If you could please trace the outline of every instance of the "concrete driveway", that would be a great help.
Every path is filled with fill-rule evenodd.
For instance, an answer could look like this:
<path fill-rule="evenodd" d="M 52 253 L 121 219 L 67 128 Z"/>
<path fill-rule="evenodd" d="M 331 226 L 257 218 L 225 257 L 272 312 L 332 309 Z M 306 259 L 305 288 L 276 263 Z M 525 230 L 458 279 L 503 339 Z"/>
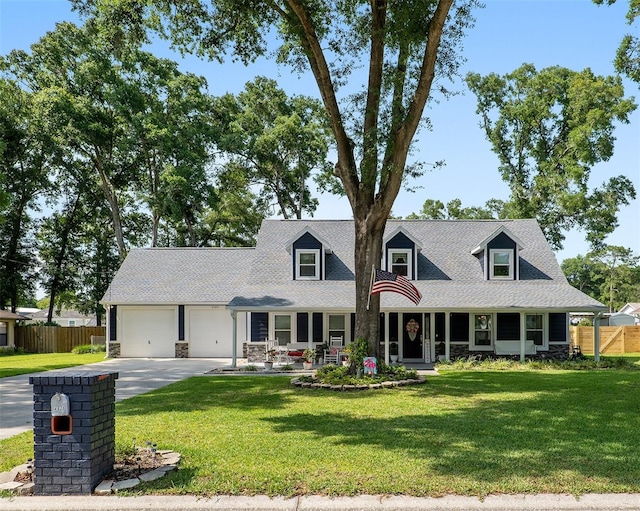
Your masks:
<path fill-rule="evenodd" d="M 195 375 L 201 375 L 215 368 L 230 365 L 231 359 L 122 359 L 109 359 L 102 362 L 52 371 L 47 374 L 91 372 L 99 371 L 120 373 L 116 383 L 116 401 L 139 395 Z M 34 373 L 0 379 L 0 439 L 4 439 L 32 429 L 33 409 L 33 389 L 29 382 L 29 376 L 42 373 Z"/>

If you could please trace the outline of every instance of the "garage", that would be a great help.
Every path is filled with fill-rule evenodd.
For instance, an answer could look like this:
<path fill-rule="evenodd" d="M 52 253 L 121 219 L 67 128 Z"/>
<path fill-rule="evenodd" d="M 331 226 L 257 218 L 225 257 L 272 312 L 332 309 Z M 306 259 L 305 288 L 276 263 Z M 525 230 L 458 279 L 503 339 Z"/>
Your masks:
<path fill-rule="evenodd" d="M 189 358 L 205 358 L 232 357 L 232 342 L 233 322 L 229 311 L 222 307 L 192 307 L 186 309 L 188 330 L 186 334 L 189 341 Z"/>
<path fill-rule="evenodd" d="M 119 317 L 118 324 L 122 327 L 118 337 L 121 342 L 121 356 L 133 358 L 149 357 L 154 358 L 175 358 L 175 345 L 177 334 L 176 307 L 170 307 L 162 308 L 122 307 L 118 309 Z"/>

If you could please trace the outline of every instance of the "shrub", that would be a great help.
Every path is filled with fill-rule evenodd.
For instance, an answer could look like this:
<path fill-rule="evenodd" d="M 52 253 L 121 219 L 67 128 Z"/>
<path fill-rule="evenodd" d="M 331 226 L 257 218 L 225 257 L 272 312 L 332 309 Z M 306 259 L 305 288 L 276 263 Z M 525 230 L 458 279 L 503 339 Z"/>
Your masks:
<path fill-rule="evenodd" d="M 13 347 L 9 347 L 7 348 L 0 348 L 0 356 L 6 356 L 19 355 L 26 354 L 26 351 L 22 348 Z"/>
<path fill-rule="evenodd" d="M 97 344 L 93 345 L 89 344 L 84 344 L 86 345 L 81 345 L 77 346 L 72 349 L 72 353 L 77 354 L 81 354 L 102 352 L 106 352 L 106 345 L 102 344 Z"/>
<path fill-rule="evenodd" d="M 369 352 L 369 343 L 365 338 L 361 337 L 351 343 L 347 348 L 349 355 L 350 360 L 358 369 L 362 371 L 364 367 L 364 358 L 368 356 Z"/>
<path fill-rule="evenodd" d="M 353 375 L 349 374 L 349 368 L 344 366 L 338 366 L 331 364 L 325 365 L 317 370 L 315 377 L 306 376 L 308 377 L 301 376 L 299 380 L 306 381 L 317 381 L 332 385 L 356 385 L 378 383 L 385 381 L 395 380 L 418 379 L 418 373 L 413 369 L 408 370 L 402 366 L 390 366 L 383 363 L 378 364 L 378 374 L 374 376 L 357 377 Z"/>
<path fill-rule="evenodd" d="M 457 370 L 493 370 L 497 371 L 518 370 L 546 370 L 551 369 L 574 370 L 615 369 L 636 370 L 640 370 L 640 366 L 635 363 L 634 359 L 626 359 L 623 357 L 612 357 L 602 358 L 598 363 L 591 357 L 575 360 L 567 360 L 563 361 L 553 360 L 528 360 L 523 363 L 518 359 L 508 358 L 488 358 L 481 360 L 476 357 L 472 356 L 467 358 L 459 358 L 451 362 L 444 362 L 438 363 L 438 368 L 442 370 L 450 369 Z"/>

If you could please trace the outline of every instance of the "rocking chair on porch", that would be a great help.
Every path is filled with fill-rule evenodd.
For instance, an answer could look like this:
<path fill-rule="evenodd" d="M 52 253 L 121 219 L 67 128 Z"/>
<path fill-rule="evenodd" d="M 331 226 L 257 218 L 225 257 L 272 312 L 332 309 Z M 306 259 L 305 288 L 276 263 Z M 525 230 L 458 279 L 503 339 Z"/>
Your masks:
<path fill-rule="evenodd" d="M 338 357 L 343 345 L 343 337 L 339 336 L 331 337 L 330 338 L 329 350 L 324 350 L 324 360 L 325 364 L 338 364 Z"/>

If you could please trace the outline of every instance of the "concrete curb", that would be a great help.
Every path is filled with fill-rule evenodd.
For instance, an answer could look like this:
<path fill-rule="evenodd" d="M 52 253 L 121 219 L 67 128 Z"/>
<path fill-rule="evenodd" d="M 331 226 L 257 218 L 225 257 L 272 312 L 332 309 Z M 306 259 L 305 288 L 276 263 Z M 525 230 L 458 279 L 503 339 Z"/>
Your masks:
<path fill-rule="evenodd" d="M 89 511 L 147 511 L 151 510 L 182 511 L 220 510 L 231 511 L 364 511 L 390 511 L 394 510 L 411 511 L 441 510 L 476 511 L 507 511 L 527 510 L 531 511 L 594 510 L 640 510 L 640 494 L 590 494 L 577 497 L 571 495 L 539 494 L 535 495 L 492 495 L 481 500 L 477 497 L 449 496 L 438 498 L 422 498 L 399 496 L 378 496 L 368 495 L 352 497 L 339 497 L 309 496 L 286 499 L 281 497 L 271 498 L 264 496 L 247 497 L 223 496 L 202 497 L 190 496 L 93 497 L 80 496 L 58 497 L 21 497 L 0 499 L 0 511 Z"/>

